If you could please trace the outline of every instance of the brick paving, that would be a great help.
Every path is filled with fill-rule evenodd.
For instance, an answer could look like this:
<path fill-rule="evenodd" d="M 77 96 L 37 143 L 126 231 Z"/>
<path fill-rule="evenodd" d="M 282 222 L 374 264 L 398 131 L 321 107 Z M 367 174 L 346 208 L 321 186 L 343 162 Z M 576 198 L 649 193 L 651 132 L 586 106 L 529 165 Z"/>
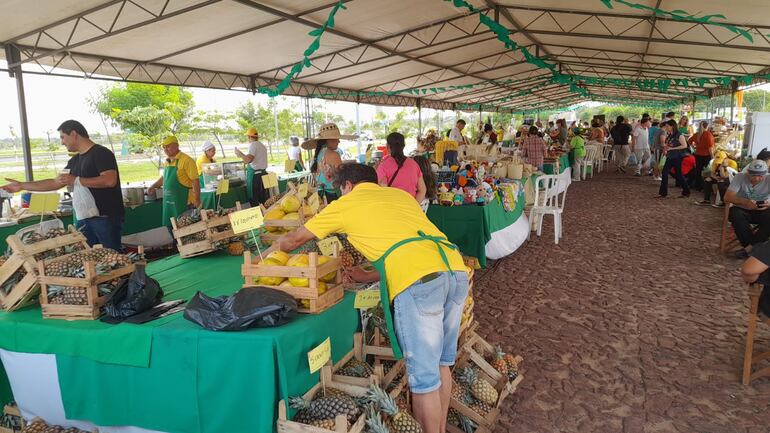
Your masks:
<path fill-rule="evenodd" d="M 748 305 L 744 284 L 739 279 L 740 260 L 720 256 L 718 249 L 722 210 L 694 205 L 693 199 L 676 199 L 679 189 L 672 189 L 667 200 L 653 200 L 658 185 L 650 177 L 638 178 L 629 175 L 599 174 L 595 179 L 572 184 L 568 192 L 564 217 L 564 238 L 555 246 L 549 217 L 541 238 L 534 237 L 519 250 L 478 273 L 475 289 L 476 313 L 482 335 L 525 357 L 524 380 L 516 394 L 505 401 L 496 433 L 571 432 L 770 432 L 770 379 L 761 379 L 746 387 L 740 383 Z M 759 329 L 759 345 L 770 347 L 770 330 Z"/>

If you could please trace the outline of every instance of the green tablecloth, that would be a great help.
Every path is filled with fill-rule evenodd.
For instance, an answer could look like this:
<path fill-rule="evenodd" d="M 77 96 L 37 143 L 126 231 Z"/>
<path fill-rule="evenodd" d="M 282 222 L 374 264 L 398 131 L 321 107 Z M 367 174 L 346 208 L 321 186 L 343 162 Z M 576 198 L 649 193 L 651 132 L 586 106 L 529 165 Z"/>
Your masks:
<path fill-rule="evenodd" d="M 476 257 L 481 267 L 486 267 L 486 255 L 485 248 L 487 243 L 492 237 L 492 233 L 513 224 L 520 217 L 523 212 L 525 201 L 522 188 L 517 199 L 516 208 L 510 212 L 506 212 L 502 204 L 497 198 L 485 206 L 447 206 L 431 205 L 428 210 L 427 216 L 447 237 L 452 243 L 456 244 L 464 255 Z"/>
<path fill-rule="evenodd" d="M 235 207 L 236 202 L 244 203 L 248 203 L 248 195 L 246 186 L 245 184 L 240 186 L 230 188 L 228 193 L 222 195 L 219 205 L 223 208 L 231 208 Z M 201 192 L 201 202 L 203 208 L 215 210 L 217 209 L 217 197 L 215 191 L 209 192 Z"/>
<path fill-rule="evenodd" d="M 564 154 L 559 157 L 560 169 L 559 174 L 565 171 L 570 165 L 570 161 L 569 154 Z M 554 165 L 550 163 L 545 163 L 543 167 L 543 172 L 546 174 L 554 174 Z"/>
<path fill-rule="evenodd" d="M 131 425 L 168 432 L 248 432 L 273 433 L 278 399 L 303 393 L 319 380 L 318 374 L 309 374 L 306 353 L 331 336 L 333 359 L 338 360 L 352 348 L 352 336 L 359 324 L 358 312 L 352 308 L 354 295 L 348 294 L 341 303 L 321 315 L 301 315 L 292 322 L 281 327 L 237 332 L 215 332 L 207 331 L 184 319 L 181 313 L 143 325 L 107 325 L 100 322 L 71 322 L 41 319 L 39 306 L 14 313 L 0 313 L 0 347 L 14 351 L 56 354 L 59 382 L 67 418 L 87 420 L 103 425 Z M 198 289 L 214 296 L 234 293 L 241 285 L 240 267 L 243 259 L 219 253 L 186 260 L 176 256 L 149 264 L 148 273 L 159 281 L 169 299 L 190 298 Z"/>
<path fill-rule="evenodd" d="M 298 172 L 279 175 L 279 179 L 278 183 L 280 192 L 286 192 L 288 185 L 288 181 L 295 181 L 308 175 L 311 172 L 306 171 L 302 172 Z"/>
<path fill-rule="evenodd" d="M 133 208 L 126 208 L 126 212 L 122 235 L 128 235 L 142 232 L 163 226 L 162 215 L 162 200 L 147 201 L 143 205 Z"/>

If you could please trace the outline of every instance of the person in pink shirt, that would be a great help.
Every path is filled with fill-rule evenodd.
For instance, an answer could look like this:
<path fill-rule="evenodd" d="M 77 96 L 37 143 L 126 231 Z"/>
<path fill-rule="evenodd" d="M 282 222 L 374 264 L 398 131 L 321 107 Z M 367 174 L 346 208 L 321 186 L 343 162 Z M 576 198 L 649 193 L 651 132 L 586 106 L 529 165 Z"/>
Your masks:
<path fill-rule="evenodd" d="M 425 198 L 427 189 L 418 163 L 404 155 L 405 139 L 402 134 L 395 132 L 387 135 L 386 142 L 389 155 L 381 162 L 377 168 L 378 181 L 381 186 L 385 186 L 397 188 L 403 190 L 413 196 L 420 204 Z"/>

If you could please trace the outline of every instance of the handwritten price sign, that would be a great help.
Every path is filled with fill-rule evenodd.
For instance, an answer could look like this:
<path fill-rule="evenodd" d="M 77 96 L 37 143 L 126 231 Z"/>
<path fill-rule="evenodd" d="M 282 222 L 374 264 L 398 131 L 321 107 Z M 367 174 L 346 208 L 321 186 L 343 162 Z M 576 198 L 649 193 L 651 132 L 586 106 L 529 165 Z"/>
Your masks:
<path fill-rule="evenodd" d="M 237 234 L 257 229 L 262 226 L 264 219 L 263 215 L 259 207 L 254 207 L 229 214 L 231 225 L 235 234 Z"/>
<path fill-rule="evenodd" d="M 323 256 L 333 256 L 334 254 L 335 244 L 337 247 L 337 251 L 340 252 L 343 248 L 341 243 L 339 239 L 335 236 L 330 236 L 317 242 L 317 245 Z"/>
<path fill-rule="evenodd" d="M 314 373 L 322 368 L 331 358 L 331 352 L 330 339 L 328 336 L 327 339 L 318 346 L 309 352 L 308 353 L 308 359 L 310 371 L 312 373 Z"/>
<path fill-rule="evenodd" d="M 380 290 L 361 290 L 356 293 L 354 304 L 354 308 L 359 309 L 367 309 L 375 307 L 380 301 Z"/>

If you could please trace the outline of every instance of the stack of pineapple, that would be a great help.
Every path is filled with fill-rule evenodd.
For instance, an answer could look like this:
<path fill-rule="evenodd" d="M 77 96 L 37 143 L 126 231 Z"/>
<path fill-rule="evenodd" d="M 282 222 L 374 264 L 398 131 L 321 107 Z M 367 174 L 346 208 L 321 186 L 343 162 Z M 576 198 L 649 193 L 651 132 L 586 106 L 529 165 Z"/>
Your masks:
<path fill-rule="evenodd" d="M 523 360 L 522 356 L 515 356 L 509 353 L 505 353 L 499 345 L 495 346 L 495 350 L 487 360 L 497 371 L 508 378 L 509 382 L 514 381 L 518 376 L 519 369 L 520 365 Z"/>
<path fill-rule="evenodd" d="M 479 375 L 478 369 L 471 367 L 465 367 L 461 369 L 455 369 L 453 376 L 454 381 L 452 391 L 452 397 L 465 405 L 483 417 L 486 417 L 496 406 L 499 395 L 495 387 Z"/>
<path fill-rule="evenodd" d="M 412 415 L 406 405 L 395 400 L 383 389 L 375 385 L 371 385 L 367 393 L 366 398 L 369 404 L 366 411 L 367 415 L 366 423 L 370 433 L 422 433 L 423 431 L 421 426 Z"/>
<path fill-rule="evenodd" d="M 180 215 L 176 220 L 177 227 L 181 228 L 192 225 L 202 220 L 200 209 L 195 208 L 187 211 Z M 206 239 L 206 230 L 198 232 L 185 236 L 180 239 L 183 245 L 202 241 Z"/>
<path fill-rule="evenodd" d="M 354 424 L 361 414 L 361 409 L 363 402 L 344 392 L 332 387 L 327 386 L 317 392 L 312 400 L 308 400 L 302 397 L 290 397 L 289 402 L 290 406 L 297 411 L 292 421 L 330 430 L 335 430 L 335 418 L 339 415 L 345 415 L 348 425 Z"/>
<path fill-rule="evenodd" d="M 59 277 L 84 278 L 86 262 L 94 262 L 97 275 L 104 275 L 115 269 L 121 268 L 143 259 L 141 255 L 134 253 L 125 255 L 109 248 L 94 248 L 73 253 L 57 260 L 46 262 L 44 266 L 46 276 Z M 48 303 L 53 304 L 76 305 L 87 305 L 87 288 L 79 287 L 55 285 L 49 285 L 47 289 Z M 117 279 L 103 283 L 98 286 L 99 295 L 103 296 L 112 292 L 122 280 Z"/>
<path fill-rule="evenodd" d="M 59 426 L 49 425 L 44 421 L 40 419 L 36 419 L 31 423 L 21 430 L 21 433 L 89 433 L 74 427 L 66 428 Z"/>

